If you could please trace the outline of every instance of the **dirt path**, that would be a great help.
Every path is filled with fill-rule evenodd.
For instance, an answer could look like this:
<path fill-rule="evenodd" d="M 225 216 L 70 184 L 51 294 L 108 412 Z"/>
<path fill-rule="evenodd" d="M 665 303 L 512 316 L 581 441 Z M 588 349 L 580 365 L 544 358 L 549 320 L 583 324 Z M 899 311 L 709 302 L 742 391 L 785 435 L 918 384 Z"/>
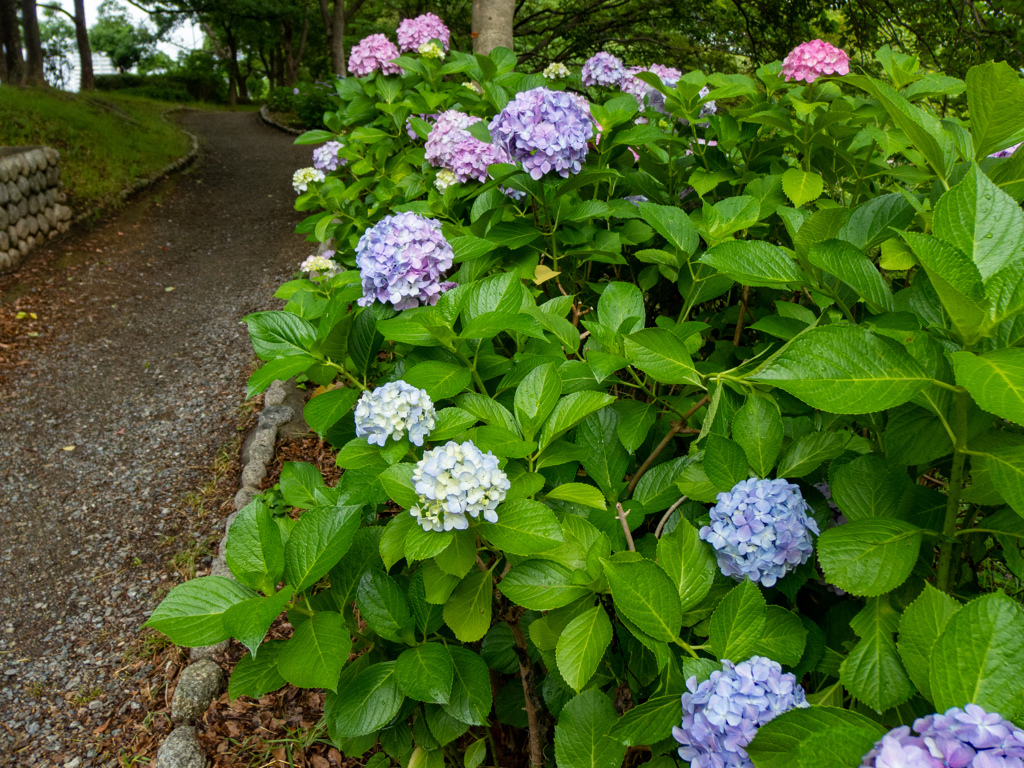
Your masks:
<path fill-rule="evenodd" d="M 141 705 L 124 696 L 125 689 L 138 688 L 149 670 L 136 664 L 126 670 L 142 621 L 168 587 L 167 560 L 177 552 L 194 552 L 204 566 L 203 527 L 190 518 L 182 495 L 209 479 L 211 460 L 235 435 L 246 379 L 253 360 L 241 316 L 273 304 L 272 293 L 309 251 L 293 228 L 302 217 L 292 209 L 291 173 L 309 162 L 308 148 L 291 146 L 291 138 L 261 125 L 253 112 L 184 114 L 180 121 L 201 138 L 204 151 L 197 167 L 154 190 L 92 233 L 80 235 L 30 257 L 32 269 L 0 279 L 0 301 L 18 297 L 18 309 L 37 313 L 22 322 L 39 334 L 0 384 L 0 680 L 0 766 L 114 766 L 119 760 L 102 743 L 117 738 L 118 722 Z"/>

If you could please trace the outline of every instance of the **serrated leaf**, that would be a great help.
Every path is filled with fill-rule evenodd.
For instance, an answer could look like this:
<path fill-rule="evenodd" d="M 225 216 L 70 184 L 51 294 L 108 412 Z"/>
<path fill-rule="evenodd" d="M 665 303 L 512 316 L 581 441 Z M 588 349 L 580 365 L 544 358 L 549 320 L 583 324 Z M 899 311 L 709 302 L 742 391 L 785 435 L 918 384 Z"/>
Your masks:
<path fill-rule="evenodd" d="M 255 593 L 234 580 L 219 576 L 207 576 L 188 581 L 173 588 L 164 600 L 158 605 L 144 625 L 162 632 L 177 645 L 191 647 L 215 645 L 230 636 L 224 624 L 223 615 L 232 606 L 254 597 Z"/>
<path fill-rule="evenodd" d="M 360 581 L 356 596 L 356 604 L 362 617 L 373 631 L 385 638 L 394 642 L 402 642 L 412 639 L 414 624 L 405 596 L 397 582 L 384 572 L 373 569 L 366 571 Z"/>
<path fill-rule="evenodd" d="M 617 717 L 612 701 L 597 688 L 592 688 L 578 695 L 565 705 L 555 727 L 555 762 L 561 768 L 620 768 L 626 748 L 609 735 Z"/>
<path fill-rule="evenodd" d="M 682 612 L 677 589 L 664 570 L 652 561 L 640 559 L 632 562 L 615 562 L 601 559 L 602 564 L 618 610 L 654 639 L 669 642 L 675 641 L 678 637 L 682 622 Z"/>
<path fill-rule="evenodd" d="M 251 653 L 244 656 L 237 662 L 231 673 L 228 689 L 229 700 L 233 700 L 243 695 L 259 700 L 264 694 L 279 689 L 287 683 L 277 668 L 277 661 L 287 641 L 283 640 L 274 640 L 261 645 L 258 657 L 254 657 Z"/>
<path fill-rule="evenodd" d="M 932 651 L 950 618 L 960 609 L 960 603 L 926 582 L 924 590 L 918 598 L 905 609 L 900 619 L 898 649 L 909 676 L 924 697 L 931 700 L 930 676 Z"/>
<path fill-rule="evenodd" d="M 359 526 L 361 506 L 341 506 L 337 507 L 320 507 L 306 511 L 293 528 L 285 548 L 285 580 L 296 592 L 300 592 L 315 583 L 342 558 L 347 551 Z"/>
<path fill-rule="evenodd" d="M 395 678 L 403 693 L 410 698 L 420 701 L 441 704 L 449 703 L 452 688 L 454 668 L 449 651 L 445 646 L 437 643 L 426 643 L 419 646 L 405 650 L 398 657 L 395 668 Z"/>
<path fill-rule="evenodd" d="M 626 337 L 625 342 L 626 355 L 631 364 L 643 371 L 660 383 L 667 384 L 691 384 L 699 386 L 703 383 L 701 376 L 695 369 L 691 358 L 683 341 L 666 329 L 658 328 L 648 328 L 632 334 Z"/>
<path fill-rule="evenodd" d="M 922 532 L 920 528 L 902 520 L 886 518 L 867 518 L 825 531 L 818 541 L 818 558 L 828 582 L 854 595 L 870 597 L 884 594 L 902 584 L 910 574 L 917 559 L 922 539 Z"/>
<path fill-rule="evenodd" d="M 333 691 L 337 689 L 341 668 L 347 660 L 351 649 L 351 635 L 341 614 L 331 611 L 319 611 L 295 627 L 294 633 L 278 656 L 277 665 L 279 673 L 289 682 L 298 687 L 311 688 L 325 688 Z"/>
<path fill-rule="evenodd" d="M 710 546 L 701 540 L 696 530 L 688 521 L 681 519 L 671 533 L 665 534 L 658 540 L 657 551 L 658 563 L 665 571 L 679 593 L 681 608 L 684 612 L 699 604 L 708 593 L 713 583 L 717 566 Z"/>
<path fill-rule="evenodd" d="M 806 283 L 806 279 L 796 262 L 784 251 L 779 247 L 760 240 L 731 240 L 714 246 L 701 256 L 699 262 L 708 265 L 742 285 L 755 287 L 782 288 L 792 285 L 801 285 Z"/>
<path fill-rule="evenodd" d="M 375 663 L 364 669 L 352 678 L 344 680 L 338 687 L 337 698 L 345 704 L 336 708 L 332 733 L 345 738 L 351 738 L 371 733 L 382 727 L 398 713 L 405 698 L 396 681 L 394 671 L 396 661 Z"/>
<path fill-rule="evenodd" d="M 764 597 L 757 585 L 747 579 L 729 591 L 712 615 L 710 626 L 710 640 L 712 652 L 720 659 L 728 659 L 735 664 L 748 658 L 755 652 L 767 622 L 767 607 Z"/>
<path fill-rule="evenodd" d="M 476 528 L 489 542 L 510 553 L 521 555 L 528 555 L 552 549 L 564 541 L 559 523 L 552 510 L 540 502 L 529 499 L 519 499 L 503 503 L 497 510 L 498 519 L 496 523 L 479 522 Z"/>
<path fill-rule="evenodd" d="M 773 400 L 762 395 L 750 394 L 733 419 L 732 430 L 733 438 L 742 448 L 750 465 L 759 477 L 768 477 L 781 449 L 783 437 L 783 426 L 779 409 Z"/>
<path fill-rule="evenodd" d="M 403 378 L 405 382 L 417 388 L 424 389 L 435 404 L 440 400 L 453 398 L 467 388 L 471 381 L 471 372 L 463 366 L 439 361 L 425 361 L 414 366 L 405 372 Z"/>
<path fill-rule="evenodd" d="M 782 179 L 783 190 L 794 206 L 798 208 L 820 197 L 824 188 L 824 183 L 822 178 L 819 174 L 794 168 L 790 168 L 783 174 Z"/>
<path fill-rule="evenodd" d="M 566 483 L 556 487 L 546 494 L 545 499 L 571 501 L 594 509 L 607 510 L 605 499 L 599 490 L 593 486 L 580 483 Z"/>
<path fill-rule="evenodd" d="M 967 389 L 978 404 L 986 411 L 1024 426 L 1024 348 L 994 350 L 978 356 L 969 352 L 955 352 L 951 354 L 957 383 Z"/>
<path fill-rule="evenodd" d="M 745 748 L 757 768 L 848 768 L 859 763 L 863 757 L 887 731 L 885 727 L 854 711 L 831 707 L 816 706 L 808 708 L 799 708 L 783 713 L 759 728 L 754 740 Z"/>
<path fill-rule="evenodd" d="M 556 649 L 556 657 L 559 673 L 576 693 L 583 689 L 595 672 L 612 638 L 612 627 L 604 607 L 598 605 L 578 616 L 567 625 L 559 637 Z"/>
<path fill-rule="evenodd" d="M 443 614 L 445 622 L 460 641 L 467 643 L 477 641 L 484 637 L 491 623 L 493 582 L 490 570 L 468 574 L 457 586 L 445 604 Z"/>

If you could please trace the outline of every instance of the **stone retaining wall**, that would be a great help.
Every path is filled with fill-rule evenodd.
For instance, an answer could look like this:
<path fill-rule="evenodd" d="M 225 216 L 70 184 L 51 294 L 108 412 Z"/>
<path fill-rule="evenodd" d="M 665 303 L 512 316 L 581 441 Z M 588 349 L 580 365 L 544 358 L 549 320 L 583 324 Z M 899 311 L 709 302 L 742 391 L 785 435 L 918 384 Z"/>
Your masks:
<path fill-rule="evenodd" d="M 31 250 L 70 228 L 71 210 L 65 205 L 66 195 L 60 188 L 59 151 L 49 147 L 0 147 L 0 273 L 12 271 L 18 268 Z"/>

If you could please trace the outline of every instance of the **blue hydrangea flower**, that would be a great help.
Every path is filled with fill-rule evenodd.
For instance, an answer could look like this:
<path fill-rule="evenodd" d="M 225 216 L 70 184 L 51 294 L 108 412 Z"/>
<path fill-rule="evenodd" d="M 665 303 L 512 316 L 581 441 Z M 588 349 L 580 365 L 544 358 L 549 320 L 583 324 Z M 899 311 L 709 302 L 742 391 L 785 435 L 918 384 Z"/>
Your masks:
<path fill-rule="evenodd" d="M 552 171 L 565 178 L 580 171 L 588 150 L 588 143 L 593 136 L 594 122 L 589 112 L 575 95 L 539 87 L 518 94 L 488 125 L 493 142 L 506 152 L 513 162 L 521 163 L 524 170 L 537 180 Z"/>
<path fill-rule="evenodd" d="M 587 60 L 582 69 L 582 81 L 585 86 L 616 86 L 625 75 L 626 71 L 621 60 L 610 53 L 601 51 Z"/>
<path fill-rule="evenodd" d="M 368 443 L 383 447 L 389 436 L 400 441 L 408 431 L 410 441 L 415 445 L 422 446 L 430 431 L 434 428 L 436 413 L 431 399 L 425 390 L 416 388 L 404 381 L 400 380 L 385 384 L 361 395 L 354 412 L 356 432 L 357 437 L 366 437 Z"/>
<path fill-rule="evenodd" d="M 794 708 L 808 707 L 804 692 L 792 673 L 783 673 L 780 664 L 766 657 L 754 656 L 738 665 L 726 660 L 722 661 L 722 671 L 714 671 L 707 680 L 698 685 L 694 675 L 687 682 L 688 692 L 681 697 L 683 715 L 681 727 L 673 727 L 672 735 L 680 745 L 677 754 L 693 768 L 753 768 L 753 764 L 744 749 L 756 735 L 758 728 L 782 713 Z"/>
<path fill-rule="evenodd" d="M 313 151 L 313 164 L 314 168 L 324 171 L 333 171 L 347 163 L 346 158 L 339 158 L 338 153 L 341 149 L 343 145 L 337 141 L 329 141 L 324 144 Z"/>
<path fill-rule="evenodd" d="M 456 284 L 442 281 L 443 274 L 453 264 L 453 250 L 442 233 L 440 222 L 412 213 L 404 212 L 387 216 L 364 233 L 356 246 L 356 263 L 360 271 L 364 296 L 357 301 L 361 306 L 368 306 L 375 300 L 392 304 L 397 309 L 435 304 L 440 294 Z"/>
<path fill-rule="evenodd" d="M 1022 768 L 1024 764 L 1024 732 L 999 714 L 987 712 L 976 704 L 967 704 L 965 708 L 954 707 L 941 714 L 930 715 L 916 720 L 912 728 L 903 725 L 887 733 L 862 760 L 862 768 Z"/>
<path fill-rule="evenodd" d="M 644 202 L 649 202 L 648 198 L 643 195 L 632 195 L 622 198 L 631 203 L 636 207 L 639 208 L 639 203 Z"/>
<path fill-rule="evenodd" d="M 710 510 L 711 525 L 700 528 L 699 536 L 715 548 L 719 567 L 723 574 L 739 580 L 746 578 L 769 587 L 809 558 L 813 551 L 811 533 L 819 534 L 818 524 L 809 514 L 809 508 L 796 485 L 784 479 L 773 480 L 750 478 L 736 484 L 730 492 L 717 494 L 718 503 Z"/>
<path fill-rule="evenodd" d="M 415 467 L 412 480 L 420 501 L 410 509 L 410 513 L 425 531 L 460 530 L 468 528 L 469 523 L 467 515 L 494 523 L 499 519 L 495 508 L 503 501 L 510 486 L 507 476 L 498 466 L 498 459 L 489 452 L 483 453 L 470 441 L 459 444 L 451 440 L 444 445 L 427 451 Z"/>

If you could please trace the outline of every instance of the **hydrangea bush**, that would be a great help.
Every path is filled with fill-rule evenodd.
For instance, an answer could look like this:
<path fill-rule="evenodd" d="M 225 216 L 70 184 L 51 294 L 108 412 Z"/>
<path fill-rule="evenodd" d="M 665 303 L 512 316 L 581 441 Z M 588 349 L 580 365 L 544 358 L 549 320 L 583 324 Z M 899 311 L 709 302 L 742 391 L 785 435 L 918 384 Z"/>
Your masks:
<path fill-rule="evenodd" d="M 177 586 L 148 621 L 182 646 L 209 645 L 233 636 L 250 649 L 232 673 L 229 694 L 257 697 L 286 684 L 324 690 L 328 737 L 348 756 L 375 749 L 402 766 L 557 764 L 561 768 L 700 765 L 1019 768 L 1023 698 L 1024 495 L 1024 151 L 1024 85 L 1005 63 L 976 66 L 964 81 L 922 70 L 915 59 L 884 47 L 861 68 L 828 42 L 812 41 L 748 75 L 672 70 L 673 61 L 627 69 L 608 54 L 559 79 L 519 71 L 513 52 L 381 55 L 378 40 L 360 43 L 360 75 L 337 81 L 337 105 L 301 143 L 341 142 L 336 170 L 301 170 L 296 207 L 308 214 L 299 229 L 335 267 L 311 261 L 276 293 L 284 308 L 245 318 L 261 366 L 249 380 L 250 395 L 291 376 L 309 383 L 305 420 L 336 452 L 342 480 L 330 487 L 312 464 L 288 463 L 280 491 L 297 514 L 279 515 L 258 497 L 231 522 L 224 558 L 235 579 L 208 576 Z M 283 613 L 292 634 L 264 643 L 269 625 Z M 462 114 L 447 132 L 422 116 Z"/>

